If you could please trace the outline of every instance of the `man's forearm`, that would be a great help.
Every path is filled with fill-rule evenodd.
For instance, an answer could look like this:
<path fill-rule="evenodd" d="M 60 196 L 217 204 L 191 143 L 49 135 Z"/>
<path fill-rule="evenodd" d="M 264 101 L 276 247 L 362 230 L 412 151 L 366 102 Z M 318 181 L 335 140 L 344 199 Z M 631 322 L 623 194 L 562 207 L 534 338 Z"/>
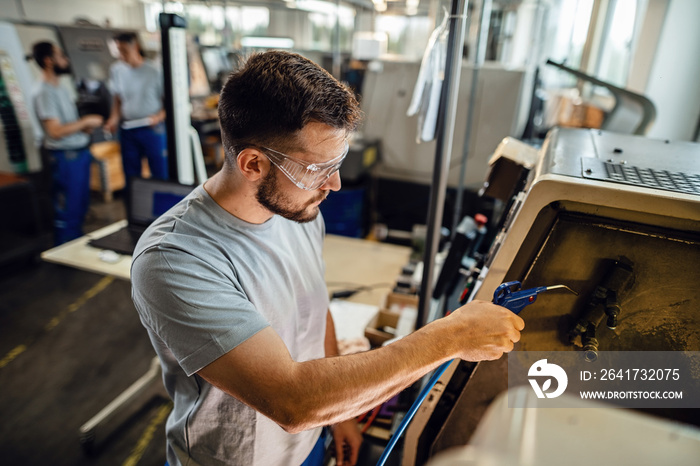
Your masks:
<path fill-rule="evenodd" d="M 449 347 L 449 341 L 439 337 L 446 327 L 441 321 L 437 321 L 388 346 L 371 351 L 344 356 L 331 357 L 302 362 L 293 361 L 281 340 L 271 328 L 266 328 L 198 373 L 209 382 L 269 417 L 286 430 L 293 433 L 340 422 L 356 416 L 373 408 L 387 400 L 441 363 L 454 357 L 455 353 Z M 280 354 L 282 350 L 286 355 L 282 361 Z"/>
<path fill-rule="evenodd" d="M 445 356 L 446 349 L 438 346 L 433 347 L 438 325 L 437 323 L 386 347 L 371 351 L 339 357 L 334 357 L 295 364 L 293 379 L 302 383 L 296 387 L 300 396 L 296 400 L 298 411 L 305 419 L 297 419 L 301 430 L 336 423 L 361 414 L 370 410 L 393 396 L 442 363 L 453 358 Z"/>
<path fill-rule="evenodd" d="M 110 112 L 109 121 L 115 124 L 118 124 L 121 117 L 121 100 L 116 94 L 113 98 L 112 106 Z"/>
<path fill-rule="evenodd" d="M 367 411 L 390 398 L 431 370 L 450 359 L 459 358 L 474 361 L 499 358 L 504 351 L 510 351 L 520 336 L 519 331 L 524 325 L 522 319 L 505 309 L 490 303 L 471 302 L 467 311 L 457 310 L 448 317 L 436 320 L 402 339 L 382 348 L 352 355 L 324 358 L 303 362 L 294 362 L 284 343 L 271 327 L 265 328 L 197 373 L 206 380 L 272 419 L 289 432 L 296 432 L 345 420 Z"/>
<path fill-rule="evenodd" d="M 46 134 L 53 139 L 60 139 L 85 130 L 88 128 L 88 120 L 85 117 L 69 123 L 62 124 L 56 119 L 43 121 L 43 124 Z"/>

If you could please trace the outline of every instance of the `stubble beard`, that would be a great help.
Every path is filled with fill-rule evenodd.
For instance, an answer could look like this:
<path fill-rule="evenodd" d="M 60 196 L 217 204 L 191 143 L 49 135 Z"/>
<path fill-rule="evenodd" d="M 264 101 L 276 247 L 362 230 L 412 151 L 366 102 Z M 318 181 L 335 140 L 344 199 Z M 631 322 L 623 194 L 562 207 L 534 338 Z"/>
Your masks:
<path fill-rule="evenodd" d="M 262 181 L 256 192 L 256 199 L 262 206 L 274 214 L 279 215 L 289 220 L 299 223 L 307 223 L 313 221 L 318 215 L 320 211 L 316 205 L 310 213 L 308 210 L 308 206 L 326 198 L 324 194 L 308 202 L 301 208 L 293 206 L 290 201 L 280 194 L 277 185 L 276 170 L 271 170 L 268 174 Z"/>

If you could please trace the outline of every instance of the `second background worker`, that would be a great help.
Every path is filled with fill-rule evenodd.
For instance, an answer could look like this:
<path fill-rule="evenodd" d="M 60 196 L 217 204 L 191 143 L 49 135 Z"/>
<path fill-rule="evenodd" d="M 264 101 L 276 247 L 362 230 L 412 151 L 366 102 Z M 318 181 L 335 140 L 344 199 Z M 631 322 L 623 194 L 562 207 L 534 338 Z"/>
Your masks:
<path fill-rule="evenodd" d="M 123 166 L 127 184 L 131 178 L 142 176 L 141 162 L 143 157 L 147 158 L 152 177 L 160 179 L 168 179 L 167 146 L 163 100 L 164 89 L 162 67 L 146 59 L 135 33 L 122 33 L 114 36 L 120 56 L 120 61 L 115 62 L 110 69 L 110 89 L 114 98 L 110 117 L 105 125 L 105 130 L 113 134 L 119 130 Z"/>

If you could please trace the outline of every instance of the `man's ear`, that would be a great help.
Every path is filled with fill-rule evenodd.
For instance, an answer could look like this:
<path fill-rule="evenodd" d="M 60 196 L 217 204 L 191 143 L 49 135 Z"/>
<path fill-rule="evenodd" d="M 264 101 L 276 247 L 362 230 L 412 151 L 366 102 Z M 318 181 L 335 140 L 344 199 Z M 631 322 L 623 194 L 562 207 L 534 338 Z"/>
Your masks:
<path fill-rule="evenodd" d="M 244 148 L 238 155 L 236 161 L 239 170 L 246 179 L 251 182 L 256 182 L 264 178 L 269 172 L 271 168 L 269 160 L 258 150 L 254 148 Z"/>

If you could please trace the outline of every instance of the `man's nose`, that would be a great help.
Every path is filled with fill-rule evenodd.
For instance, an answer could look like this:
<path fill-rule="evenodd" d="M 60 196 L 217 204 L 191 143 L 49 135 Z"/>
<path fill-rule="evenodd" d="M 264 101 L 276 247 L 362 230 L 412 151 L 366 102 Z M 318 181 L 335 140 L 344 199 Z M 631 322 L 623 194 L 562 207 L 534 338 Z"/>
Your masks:
<path fill-rule="evenodd" d="M 339 172 L 337 170 L 334 174 L 329 177 L 326 181 L 319 189 L 324 190 L 336 191 L 340 190 L 342 184 Z"/>

